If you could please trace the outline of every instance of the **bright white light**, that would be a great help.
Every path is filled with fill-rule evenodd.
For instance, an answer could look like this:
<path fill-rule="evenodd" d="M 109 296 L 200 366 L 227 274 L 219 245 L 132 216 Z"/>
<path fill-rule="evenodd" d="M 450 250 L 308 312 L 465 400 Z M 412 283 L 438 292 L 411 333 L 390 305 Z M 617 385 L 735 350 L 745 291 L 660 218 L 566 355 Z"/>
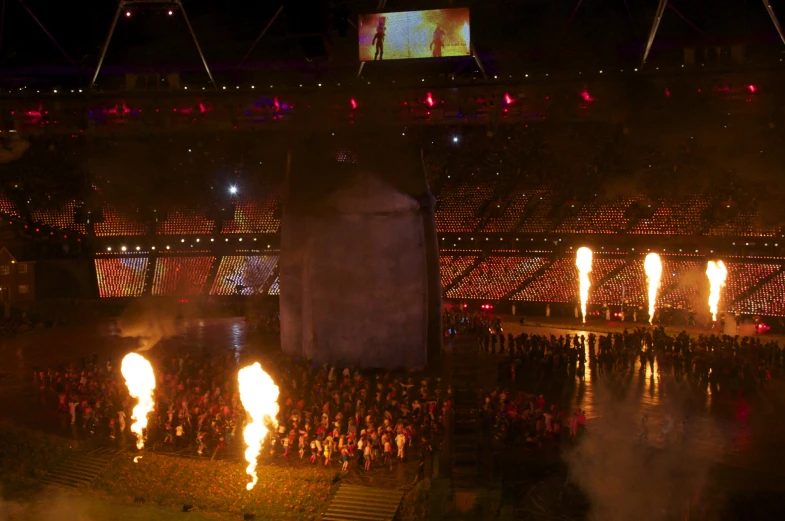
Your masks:
<path fill-rule="evenodd" d="M 236 186 L 234 185 L 233 185 L 229 187 L 229 191 L 231 195 L 237 194 L 238 190 Z"/>
<path fill-rule="evenodd" d="M 582 247 L 577 250 L 576 257 L 576 265 L 579 271 L 579 293 L 583 324 L 586 320 L 586 306 L 588 299 L 588 294 L 590 285 L 589 274 L 592 270 L 592 265 L 593 255 L 592 250 L 586 247 Z"/>
<path fill-rule="evenodd" d="M 127 246 L 122 246 L 121 249 L 121 251 L 125 252 L 127 248 L 125 247 Z"/>
<path fill-rule="evenodd" d="M 240 397 L 247 416 L 248 422 L 243 432 L 244 441 L 246 445 L 245 458 L 248 463 L 246 470 L 251 479 L 246 486 L 247 490 L 251 490 L 257 482 L 257 476 L 256 469 L 258 456 L 261 451 L 268 430 L 267 426 L 277 427 L 277 422 L 279 389 L 271 378 L 262 368 L 257 361 L 253 365 L 242 368 L 238 373 L 238 378 Z"/>
<path fill-rule="evenodd" d="M 171 16 L 173 13 L 172 9 L 171 11 L 170 9 L 168 12 L 168 16 L 169 15 Z"/>
<path fill-rule="evenodd" d="M 644 269 L 648 283 L 648 302 L 649 318 L 650 324 L 653 324 L 658 291 L 659 291 L 662 272 L 662 264 L 659 255 L 655 253 L 649 253 L 646 257 L 644 263 Z"/>
<path fill-rule="evenodd" d="M 136 251 L 140 251 L 140 247 L 138 245 L 136 248 Z"/>
<path fill-rule="evenodd" d="M 155 376 L 150 363 L 142 356 L 136 353 L 130 353 L 123 358 L 120 371 L 125 379 L 130 396 L 139 400 L 138 404 L 133 409 L 131 418 L 133 421 L 129 429 L 137 436 L 137 448 L 141 450 L 144 446 L 144 431 L 148 425 L 147 416 L 154 406 Z"/>
<path fill-rule="evenodd" d="M 453 143 L 457 143 L 458 142 L 458 138 L 459 137 L 455 136 L 453 138 Z"/>
<path fill-rule="evenodd" d="M 107 247 L 107 251 L 112 251 L 112 248 L 111 247 Z"/>
<path fill-rule="evenodd" d="M 710 283 L 710 294 L 708 302 L 713 321 L 717 320 L 718 309 L 721 293 L 721 288 L 725 286 L 725 282 L 727 277 L 727 269 L 722 260 L 718 261 L 708 261 L 706 273 Z"/>
<path fill-rule="evenodd" d="M 130 17 L 131 16 L 131 12 L 130 11 L 126 11 L 126 17 Z"/>

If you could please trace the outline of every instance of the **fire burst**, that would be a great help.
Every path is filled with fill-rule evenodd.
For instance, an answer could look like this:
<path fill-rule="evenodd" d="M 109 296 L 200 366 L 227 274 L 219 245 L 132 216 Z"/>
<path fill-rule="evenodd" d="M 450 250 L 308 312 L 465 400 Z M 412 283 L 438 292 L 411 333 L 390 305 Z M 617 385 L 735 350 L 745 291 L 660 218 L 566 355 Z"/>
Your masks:
<path fill-rule="evenodd" d="M 725 282 L 727 277 L 727 270 L 722 260 L 717 261 L 708 261 L 706 273 L 710 283 L 709 307 L 712 314 L 712 320 L 717 321 L 718 306 L 720 297 L 721 288 L 725 286 Z"/>
<path fill-rule="evenodd" d="M 268 431 L 265 423 L 277 424 L 277 416 L 279 409 L 277 401 L 279 394 L 279 389 L 268 374 L 264 372 L 260 364 L 257 362 L 252 365 L 242 368 L 238 374 L 240 397 L 249 420 L 243 434 L 246 445 L 245 457 L 248 464 L 246 471 L 252 479 L 245 488 L 250 491 L 258 481 L 256 470 L 258 453 L 260 453 L 264 439 Z"/>
<path fill-rule="evenodd" d="M 144 446 L 144 430 L 147 426 L 147 416 L 154 406 L 153 392 L 156 386 L 154 373 L 151 364 L 142 356 L 136 353 L 130 353 L 123 358 L 121 366 L 121 372 L 125 380 L 130 395 L 140 401 L 133 409 L 131 419 L 135 421 L 130 425 L 130 429 L 137 437 L 137 448 L 141 450 Z"/>
<path fill-rule="evenodd" d="M 576 259 L 576 265 L 579 271 L 579 286 L 581 307 L 583 323 L 586 323 L 586 307 L 590 285 L 589 274 L 592 270 L 592 263 L 593 255 L 592 250 L 586 247 L 582 247 L 577 250 Z"/>
<path fill-rule="evenodd" d="M 645 259 L 644 268 L 648 283 L 648 300 L 649 318 L 650 324 L 653 324 L 657 295 L 660 286 L 662 271 L 662 264 L 659 255 L 655 253 L 649 253 Z"/>

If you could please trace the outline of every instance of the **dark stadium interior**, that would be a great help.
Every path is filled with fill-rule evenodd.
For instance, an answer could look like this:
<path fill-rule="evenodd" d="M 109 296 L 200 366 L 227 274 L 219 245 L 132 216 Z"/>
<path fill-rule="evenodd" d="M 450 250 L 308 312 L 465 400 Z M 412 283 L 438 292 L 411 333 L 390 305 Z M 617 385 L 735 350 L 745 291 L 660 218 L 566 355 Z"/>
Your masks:
<path fill-rule="evenodd" d="M 163 519 L 188 515 L 202 519 L 445 520 L 782 520 L 785 350 L 785 63 L 784 4 L 757 1 L 499 0 L 316 0 L 269 2 L 158 0 L 64 2 L 0 0 L 0 431 L 0 520 Z"/>

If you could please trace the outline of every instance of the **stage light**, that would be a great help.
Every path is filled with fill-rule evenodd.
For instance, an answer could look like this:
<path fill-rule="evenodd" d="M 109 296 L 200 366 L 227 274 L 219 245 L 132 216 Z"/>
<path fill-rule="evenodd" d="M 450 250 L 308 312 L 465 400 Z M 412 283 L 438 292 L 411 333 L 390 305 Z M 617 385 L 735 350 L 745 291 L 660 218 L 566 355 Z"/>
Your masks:
<path fill-rule="evenodd" d="M 136 248 L 136 251 L 140 251 L 140 247 L 138 245 Z"/>
<path fill-rule="evenodd" d="M 229 190 L 230 194 L 234 195 L 237 194 L 238 190 L 236 186 L 234 185 L 233 185 L 229 187 Z"/>
<path fill-rule="evenodd" d="M 121 249 L 121 251 L 125 252 L 127 250 L 126 246 L 122 246 Z"/>
<path fill-rule="evenodd" d="M 107 251 L 111 252 L 112 250 L 112 248 L 111 247 L 107 247 Z"/>
<path fill-rule="evenodd" d="M 169 10 L 168 13 L 169 16 L 173 15 L 173 11 L 171 10 Z"/>
<path fill-rule="evenodd" d="M 357 103 L 355 99 L 351 97 L 350 102 L 352 109 L 356 109 L 357 107 Z"/>
<path fill-rule="evenodd" d="M 454 136 L 453 139 L 453 143 L 457 143 L 458 141 L 459 140 L 457 136 Z"/>
<path fill-rule="evenodd" d="M 154 250 L 157 248 L 154 246 L 152 246 L 151 249 Z"/>
<path fill-rule="evenodd" d="M 130 11 L 126 11 L 126 17 L 131 17 L 131 13 Z"/>
<path fill-rule="evenodd" d="M 747 86 L 748 90 L 752 93 L 754 93 L 757 91 L 757 87 L 754 85 L 751 84 Z"/>

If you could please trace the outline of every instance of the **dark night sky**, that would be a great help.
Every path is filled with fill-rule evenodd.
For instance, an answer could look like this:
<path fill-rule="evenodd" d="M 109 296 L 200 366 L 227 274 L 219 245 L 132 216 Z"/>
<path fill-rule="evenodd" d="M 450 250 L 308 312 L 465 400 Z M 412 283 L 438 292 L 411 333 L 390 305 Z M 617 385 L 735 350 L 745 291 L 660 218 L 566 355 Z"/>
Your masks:
<path fill-rule="evenodd" d="M 552 64 L 590 60 L 597 63 L 623 62 L 637 57 L 648 33 L 656 6 L 656 0 L 584 0 L 571 24 L 567 24 L 576 2 L 543 0 L 407 1 L 389 0 L 385 10 L 404 10 L 469 5 L 472 9 L 472 38 L 479 53 L 491 53 L 499 59 Z M 703 32 L 698 32 L 670 9 L 666 11 L 655 46 L 665 49 L 698 42 L 748 41 L 777 47 L 778 37 L 760 0 L 717 0 L 713 2 L 677 0 L 671 4 Z M 188 34 L 181 15 L 167 16 L 165 7 L 139 7 L 130 18 L 121 17 L 105 65 L 198 64 L 198 56 Z M 240 59 L 280 4 L 276 1 L 220 0 L 185 0 L 184 4 L 208 60 L 217 64 L 234 64 Z M 117 5 L 110 0 L 88 0 L 80 2 L 55 2 L 51 0 L 26 0 L 27 4 L 79 65 L 93 67 Z M 352 21 L 358 12 L 374 12 L 377 0 L 340 1 L 286 0 L 290 4 L 251 57 L 250 62 L 273 62 L 301 61 L 304 55 L 292 33 L 297 22 L 324 20 L 325 27 L 331 23 L 330 9 L 345 4 Z M 16 0 L 5 0 L 6 6 L 0 65 L 12 67 L 34 65 L 60 65 L 68 63 Z M 357 61 L 354 28 L 350 28 L 344 38 L 331 29 L 334 61 Z M 785 19 L 785 6 L 780 6 L 780 17 Z"/>

